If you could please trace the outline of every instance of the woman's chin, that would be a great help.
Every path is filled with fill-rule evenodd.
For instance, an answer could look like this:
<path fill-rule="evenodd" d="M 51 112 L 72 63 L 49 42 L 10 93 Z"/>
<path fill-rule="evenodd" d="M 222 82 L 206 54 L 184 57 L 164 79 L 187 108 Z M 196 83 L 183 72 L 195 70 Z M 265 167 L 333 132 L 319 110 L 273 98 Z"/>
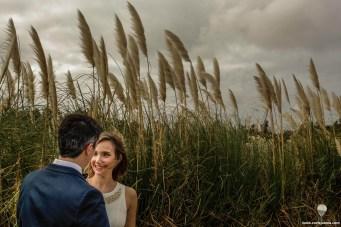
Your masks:
<path fill-rule="evenodd" d="M 101 174 L 105 171 L 102 170 L 94 170 L 95 174 Z"/>
<path fill-rule="evenodd" d="M 96 173 L 101 173 L 105 171 L 105 168 L 101 167 L 100 168 L 93 166 L 92 167 L 93 171 Z"/>
<path fill-rule="evenodd" d="M 107 171 L 103 170 L 96 170 L 95 168 L 94 173 L 97 175 L 104 176 L 108 174 Z"/>

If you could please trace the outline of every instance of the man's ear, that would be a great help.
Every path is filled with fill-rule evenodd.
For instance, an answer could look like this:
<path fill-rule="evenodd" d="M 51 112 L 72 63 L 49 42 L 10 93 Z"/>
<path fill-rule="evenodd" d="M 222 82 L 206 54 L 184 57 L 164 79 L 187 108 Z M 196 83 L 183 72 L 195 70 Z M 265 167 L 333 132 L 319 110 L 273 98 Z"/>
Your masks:
<path fill-rule="evenodd" d="M 93 144 L 88 144 L 85 149 L 86 155 L 88 156 L 92 156 L 93 154 L 92 153 L 93 149 L 94 151 Z"/>

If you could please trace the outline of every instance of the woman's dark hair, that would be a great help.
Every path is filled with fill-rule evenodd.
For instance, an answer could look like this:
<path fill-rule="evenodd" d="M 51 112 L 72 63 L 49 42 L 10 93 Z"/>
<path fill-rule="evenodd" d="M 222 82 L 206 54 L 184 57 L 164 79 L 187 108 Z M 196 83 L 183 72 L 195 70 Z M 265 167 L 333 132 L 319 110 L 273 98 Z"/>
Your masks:
<path fill-rule="evenodd" d="M 80 155 L 84 149 L 87 144 L 93 143 L 97 140 L 98 136 L 102 131 L 102 129 L 98 123 L 92 118 L 88 116 L 80 114 L 70 114 L 65 117 L 62 121 L 59 127 L 58 132 L 58 136 L 59 154 L 63 157 L 67 157 L 74 158 Z"/>
<path fill-rule="evenodd" d="M 118 178 L 122 176 L 126 173 L 128 165 L 127 155 L 126 154 L 124 141 L 122 136 L 117 132 L 102 132 L 99 136 L 97 141 L 96 142 L 95 146 L 104 141 L 110 141 L 114 147 L 114 151 L 115 153 L 116 159 L 121 159 L 121 160 L 117 166 L 113 169 L 112 174 L 112 179 L 114 180 L 118 180 Z M 92 177 L 94 174 L 94 172 L 91 166 L 90 164 L 87 169 L 88 177 Z"/>

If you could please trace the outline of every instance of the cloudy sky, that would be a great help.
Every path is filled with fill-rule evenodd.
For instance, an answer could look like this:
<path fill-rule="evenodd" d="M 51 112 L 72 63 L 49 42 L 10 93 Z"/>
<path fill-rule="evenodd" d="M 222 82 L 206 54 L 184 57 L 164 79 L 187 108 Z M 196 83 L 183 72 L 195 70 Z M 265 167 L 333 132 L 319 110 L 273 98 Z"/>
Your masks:
<path fill-rule="evenodd" d="M 317 67 L 321 84 L 329 91 L 333 91 L 340 95 L 341 79 L 341 1 L 335 0 L 209 0 L 138 0 L 131 1 L 138 11 L 144 24 L 147 40 L 148 49 L 151 58 L 155 59 L 158 49 L 165 52 L 164 29 L 171 30 L 179 36 L 186 46 L 192 59 L 201 56 L 207 68 L 211 71 L 213 56 L 218 58 L 221 69 L 221 87 L 225 101 L 228 102 L 227 93 L 228 88 L 233 90 L 246 116 L 262 111 L 253 78 L 256 73 L 255 63 L 260 63 L 269 75 L 285 79 L 290 93 L 294 96 L 293 81 L 291 75 L 294 74 L 306 85 L 310 84 L 308 71 L 309 59 L 313 58 Z M 34 62 L 29 31 L 31 24 L 37 29 L 46 52 L 51 54 L 53 59 L 57 78 L 63 81 L 65 72 L 70 69 L 73 74 L 90 71 L 80 50 L 79 32 L 77 26 L 77 9 L 81 10 L 85 16 L 94 36 L 98 40 L 102 34 L 106 42 L 108 51 L 114 58 L 118 58 L 114 40 L 114 14 L 119 16 L 127 32 L 129 32 L 130 19 L 126 1 L 116 0 L 107 1 L 103 0 L 75 0 L 69 1 L 56 0 L 52 1 L 40 0 L 23 1 L 15 0 L 0 0 L 0 40 L 2 44 L 6 35 L 4 31 L 9 18 L 13 18 L 20 41 L 22 57 L 25 61 Z M 156 79 L 157 71 L 156 64 L 153 64 L 152 72 Z M 0 55 L 4 56 L 4 52 L 0 48 Z M 115 68 L 114 62 L 110 65 Z"/>

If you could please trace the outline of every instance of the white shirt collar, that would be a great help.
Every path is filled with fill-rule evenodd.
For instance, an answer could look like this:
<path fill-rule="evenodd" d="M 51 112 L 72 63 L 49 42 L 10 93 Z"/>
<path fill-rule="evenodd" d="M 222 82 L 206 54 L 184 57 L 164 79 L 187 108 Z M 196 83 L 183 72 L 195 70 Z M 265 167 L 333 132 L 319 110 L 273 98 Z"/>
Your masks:
<path fill-rule="evenodd" d="M 82 174 L 82 168 L 77 164 L 73 162 L 57 159 L 56 158 L 53 162 L 53 164 L 59 165 L 61 166 L 70 167 L 76 170 Z"/>

